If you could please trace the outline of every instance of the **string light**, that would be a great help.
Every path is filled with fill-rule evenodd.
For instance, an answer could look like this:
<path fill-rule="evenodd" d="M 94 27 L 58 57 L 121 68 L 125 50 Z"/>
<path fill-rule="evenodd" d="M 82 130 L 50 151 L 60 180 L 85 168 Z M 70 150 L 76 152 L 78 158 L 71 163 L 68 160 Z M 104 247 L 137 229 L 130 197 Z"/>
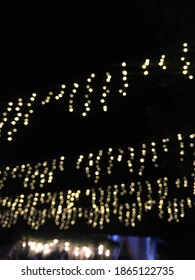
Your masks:
<path fill-rule="evenodd" d="M 165 169 L 165 162 L 170 162 L 170 157 L 174 161 L 172 154 L 172 147 L 173 143 L 178 149 L 178 158 L 176 154 L 175 160 L 179 159 L 179 166 L 183 161 L 183 168 L 186 172 L 185 154 L 187 161 L 191 157 L 193 157 L 194 139 L 192 137 L 194 134 L 189 135 L 189 137 L 185 137 L 186 144 L 184 146 L 183 135 L 179 132 L 176 139 L 164 138 L 157 142 L 146 143 L 140 144 L 135 147 L 127 146 L 119 147 L 115 147 L 97 151 L 84 155 L 78 157 L 76 164 L 76 168 L 80 174 L 84 175 L 92 183 L 97 184 L 103 182 L 100 178 L 107 179 L 112 179 L 116 173 L 120 172 L 121 176 L 125 176 L 127 178 L 133 178 L 146 177 L 147 174 L 161 174 Z M 194 165 L 191 165 L 191 168 L 188 167 L 188 171 L 194 178 Z M 169 169 L 167 169 L 168 173 Z"/>
<path fill-rule="evenodd" d="M 20 258 L 20 256 L 25 254 L 27 259 L 48 259 L 53 253 L 60 256 L 60 259 L 65 259 L 72 260 L 77 259 L 81 260 L 96 259 L 110 259 L 113 255 L 115 247 L 119 244 L 110 244 L 109 240 L 104 242 L 104 245 L 100 244 L 100 245 L 96 245 L 91 242 L 87 241 L 83 241 L 71 240 L 69 238 L 69 241 L 61 239 L 56 244 L 55 240 L 57 239 L 51 240 L 45 240 L 29 239 L 25 239 L 17 242 L 12 248 L 9 254 L 11 258 L 15 259 L 16 258 Z M 99 250 L 100 246 L 102 246 L 101 254 L 99 254 Z"/>
<path fill-rule="evenodd" d="M 146 59 L 144 63 L 143 65 L 142 63 L 142 69 L 145 71 L 143 73 L 145 76 L 149 74 L 149 71 L 147 69 L 150 63 L 150 59 Z"/>
<path fill-rule="evenodd" d="M 119 89 L 119 93 L 123 96 L 126 96 L 127 95 L 126 91 L 129 86 L 128 82 L 127 81 L 127 77 L 128 73 L 127 68 L 127 64 L 126 62 L 122 62 L 121 67 L 122 65 L 122 88 Z"/>
<path fill-rule="evenodd" d="M 65 158 L 66 157 L 62 156 L 60 158 L 49 161 L 39 162 L 35 164 L 31 164 L 29 163 L 13 166 L 14 167 L 7 166 L 4 168 L 0 169 L 0 189 L 2 189 L 10 179 L 16 179 L 20 182 L 22 179 L 22 184 L 24 188 L 29 188 L 32 190 L 38 187 L 42 188 L 43 187 L 47 184 L 48 184 L 52 183 L 53 179 L 54 176 L 57 171 L 63 172 L 64 170 L 64 162 Z"/>
<path fill-rule="evenodd" d="M 188 77 L 191 81 L 193 79 L 193 75 L 190 74 L 189 73 L 189 70 L 190 62 L 186 60 L 186 55 L 188 52 L 188 45 L 187 43 L 183 43 L 183 54 L 182 52 L 181 60 L 183 64 L 182 74 L 185 75 L 189 74 L 189 75 L 188 76 Z"/>
<path fill-rule="evenodd" d="M 95 168 L 94 178 L 96 183 L 100 180 L 100 172 L 104 171 L 110 176 L 113 172 L 107 172 L 117 167 L 121 164 L 125 164 L 121 170 L 125 169 L 126 164 L 127 170 L 132 169 L 130 173 L 129 181 L 118 184 L 109 185 L 104 187 L 78 189 L 74 191 L 70 190 L 51 193 L 52 192 L 32 193 L 27 195 L 21 194 L 14 197 L 0 197 L 0 203 L 1 207 L 0 216 L 0 224 L 4 227 L 10 227 L 17 223 L 19 217 L 23 217 L 27 222 L 30 227 L 36 230 L 45 223 L 46 219 L 54 219 L 55 224 L 62 230 L 67 229 L 74 224 L 81 218 L 86 220 L 88 225 L 94 228 L 98 227 L 102 229 L 112 221 L 113 215 L 118 217 L 118 221 L 126 226 L 130 226 L 135 227 L 137 222 L 141 222 L 144 211 L 146 213 L 152 210 L 156 210 L 159 218 L 163 219 L 167 217 L 168 222 L 179 222 L 181 218 L 185 218 L 186 209 L 194 207 L 195 183 L 195 173 L 194 146 L 195 134 L 191 134 L 186 138 L 179 132 L 176 138 L 178 142 L 178 157 L 180 164 L 185 164 L 185 159 L 192 157 L 191 171 L 189 167 L 186 174 L 182 175 L 180 171 L 178 176 L 158 176 L 157 174 L 162 175 L 161 168 L 163 164 L 157 156 L 159 152 L 164 152 L 168 160 L 170 157 L 169 153 L 173 141 L 169 138 L 163 138 L 162 141 L 141 144 L 141 152 L 139 153 L 137 148 L 129 147 L 118 148 L 116 149 L 111 147 L 106 150 L 100 150 L 96 153 L 91 151 L 87 156 L 83 155 L 79 156 L 76 164 L 77 170 L 81 170 L 81 165 L 85 163 L 85 158 L 87 158 L 88 165 L 85 169 L 87 178 L 93 178 L 92 173 L 93 168 Z M 34 175 L 33 180 L 38 175 L 38 180 L 44 184 L 58 167 L 61 172 L 64 172 L 64 163 L 65 157 L 61 156 L 58 160 L 52 160 L 51 164 L 47 161 L 33 165 L 29 163 L 16 166 L 14 168 L 8 166 L 1 170 L 1 188 L 9 176 L 23 178 L 23 187 L 34 187 L 35 183 L 30 178 Z M 147 167 L 153 175 L 152 179 L 146 177 L 146 171 Z M 159 168 L 159 173 L 152 172 L 152 165 L 157 171 Z M 107 166 L 104 157 L 109 161 Z M 155 165 L 158 158 L 158 166 Z M 185 151 L 185 158 L 183 152 L 180 151 Z M 41 187 L 40 183 L 37 184 Z"/>
<path fill-rule="evenodd" d="M 106 85 L 105 85 L 101 88 L 103 89 L 102 93 L 102 96 L 100 102 L 101 102 L 103 107 L 103 111 L 106 112 L 107 110 L 106 100 L 110 92 L 109 86 L 108 85 L 110 82 L 112 77 L 108 71 L 106 74 Z"/>
<path fill-rule="evenodd" d="M 164 70 L 168 69 L 167 68 L 167 66 L 165 64 L 165 55 L 161 55 L 160 61 L 158 65 Z"/>
<path fill-rule="evenodd" d="M 92 95 L 94 90 L 92 86 L 91 85 L 92 82 L 95 77 L 95 75 L 93 72 L 88 79 L 87 77 L 87 86 L 86 84 L 87 93 L 85 93 L 84 112 L 83 110 L 82 115 L 84 118 L 91 109 L 91 104 L 92 100 L 91 95 Z"/>
<path fill-rule="evenodd" d="M 98 75 L 94 73 L 91 73 L 90 77 L 82 81 L 71 83 L 63 83 L 51 90 L 48 90 L 44 96 L 40 93 L 33 93 L 23 98 L 19 98 L 16 100 L 9 101 L 6 105 L 1 106 L 2 115 L 0 117 L 0 137 L 5 139 L 10 142 L 12 141 L 15 133 L 18 132 L 18 127 L 22 125 L 28 126 L 32 114 L 34 114 L 40 106 L 47 106 L 53 102 L 58 102 L 65 103 L 64 109 L 68 112 L 78 114 L 85 117 L 91 112 L 101 108 L 101 111 L 108 112 L 110 104 L 109 103 L 111 98 L 118 98 L 122 95 L 123 97 L 127 95 L 129 91 L 128 73 L 131 69 L 131 64 L 127 62 L 122 62 L 119 69 L 113 68 L 105 73 L 104 75 Z M 142 69 L 141 73 L 137 72 L 137 76 L 144 74 L 144 76 L 152 75 L 148 69 L 152 69 L 153 65 L 158 65 L 164 70 L 166 70 L 165 59 L 166 55 L 162 54 L 159 62 L 147 58 L 141 66 L 141 68 L 138 63 L 138 69 Z M 187 57 L 189 50 L 188 43 L 184 42 L 182 46 L 182 53 L 179 58 L 182 64 L 182 74 L 190 80 L 193 80 L 193 75 L 189 69 L 191 64 Z M 171 69 L 176 70 L 173 62 L 168 63 L 173 66 L 173 68 L 169 67 L 169 73 L 171 73 Z M 91 107 L 92 103 L 99 105 L 96 107 Z M 106 84 L 105 81 L 105 75 L 106 77 Z M 155 71 L 151 72 L 155 74 Z M 103 85 L 100 87 L 97 85 Z M 121 94 L 118 96 L 118 92 Z M 120 74 L 120 79 L 118 78 Z M 98 103 L 97 98 L 99 98 Z"/>
<path fill-rule="evenodd" d="M 7 138 L 8 142 L 13 140 L 13 136 L 17 131 L 17 126 L 22 124 L 26 126 L 29 124 L 29 119 L 30 115 L 34 113 L 33 109 L 33 105 L 36 99 L 37 95 L 36 93 L 32 93 L 30 97 L 24 101 L 22 98 L 18 98 L 16 102 L 15 103 L 11 102 L 8 102 L 7 107 L 3 113 L 2 114 L 2 119 L 0 122 L 0 136 L 5 129 L 6 140 Z"/>
<path fill-rule="evenodd" d="M 62 229 L 67 229 L 74 224 L 81 218 L 85 218 L 88 224 L 94 228 L 98 227 L 102 229 L 113 220 L 113 215 L 118 217 L 118 221 L 126 226 L 130 226 L 135 227 L 137 222 L 141 222 L 144 211 L 146 213 L 152 210 L 157 212 L 159 218 L 163 219 L 167 217 L 168 222 L 174 221 L 179 222 L 181 218 L 185 218 L 186 209 L 194 207 L 194 194 L 193 190 L 194 178 L 185 176 L 184 180 L 178 177 L 176 181 L 180 180 L 180 185 L 183 180 L 183 187 L 182 193 L 178 194 L 178 187 L 173 188 L 172 180 L 167 177 L 162 177 L 155 180 L 128 182 L 105 187 L 92 188 L 91 190 L 87 189 L 68 190 L 62 192 L 32 193 L 26 196 L 21 194 L 11 198 L 7 196 L 0 198 L 1 209 L 0 216 L 0 224 L 4 227 L 10 227 L 16 223 L 19 217 L 23 217 L 31 228 L 37 230 L 45 223 L 46 219 L 54 219 L 55 224 Z M 58 240 L 54 239 L 54 244 L 58 244 Z M 179 198 L 182 194 L 184 198 Z M 82 201 L 85 201 L 84 206 Z M 186 187 L 186 182 L 188 182 Z"/>

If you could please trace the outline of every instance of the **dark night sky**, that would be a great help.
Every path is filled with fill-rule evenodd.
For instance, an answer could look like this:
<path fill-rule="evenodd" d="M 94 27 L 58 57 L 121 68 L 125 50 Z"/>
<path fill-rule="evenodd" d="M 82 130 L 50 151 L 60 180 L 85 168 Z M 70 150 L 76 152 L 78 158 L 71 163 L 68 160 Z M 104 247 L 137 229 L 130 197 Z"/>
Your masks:
<path fill-rule="evenodd" d="M 26 7 L 19 3 L 10 4 L 1 8 L 0 23 L 1 27 L 0 78 L 0 102 L 27 95 L 34 91 L 39 91 L 57 84 L 71 80 L 76 80 L 79 76 L 106 68 L 126 60 L 135 62 L 138 66 L 149 55 L 154 56 L 165 51 L 172 57 L 185 40 L 192 46 L 192 59 L 194 59 L 195 5 L 192 1 L 165 0 L 133 1 L 128 0 L 117 3 L 110 1 L 111 5 L 94 1 L 67 1 L 62 5 L 57 3 L 33 4 L 26 3 Z M 43 126 L 45 113 L 33 119 L 31 128 L 20 132 L 13 143 L 0 143 L 0 149 L 2 154 L 1 163 L 6 164 L 12 164 L 23 161 L 47 158 L 66 152 L 75 153 L 96 148 L 134 141 L 141 141 L 147 137 L 161 137 L 160 133 L 167 133 L 178 132 L 178 128 L 189 130 L 194 130 L 193 95 L 193 87 L 182 81 L 177 83 L 177 76 L 174 81 L 166 80 L 166 86 L 159 89 L 157 78 L 149 82 L 142 84 L 142 79 L 138 79 L 133 96 L 134 100 L 126 99 L 125 112 L 121 109 L 105 116 L 91 117 L 85 121 L 67 116 L 64 123 L 66 129 L 62 137 L 58 134 L 61 124 L 56 117 L 47 116 L 48 121 L 45 129 Z M 127 122 L 131 127 L 131 131 L 127 129 Z M 147 107 L 147 113 L 143 110 Z"/>
<path fill-rule="evenodd" d="M 1 87 L 1 100 L 7 96 L 18 96 L 22 93 L 47 87 L 89 71 L 99 69 L 105 65 L 112 64 L 123 59 L 142 58 L 148 53 L 152 53 L 165 48 L 171 45 L 179 44 L 185 40 L 193 38 L 194 30 L 194 5 L 189 1 L 146 1 L 138 1 L 129 3 L 129 1 L 120 1 L 120 3 L 102 4 L 101 5 L 97 2 L 90 3 L 90 1 L 68 1 L 63 5 L 52 4 L 42 5 L 41 3 L 23 6 L 17 3 L 1 8 L 1 73 L 0 77 Z"/>

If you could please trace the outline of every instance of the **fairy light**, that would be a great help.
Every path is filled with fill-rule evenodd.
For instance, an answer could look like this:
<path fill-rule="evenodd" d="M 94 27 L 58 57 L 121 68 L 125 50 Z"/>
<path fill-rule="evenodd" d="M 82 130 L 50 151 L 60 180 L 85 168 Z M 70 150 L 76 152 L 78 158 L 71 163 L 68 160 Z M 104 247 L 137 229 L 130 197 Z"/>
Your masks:
<path fill-rule="evenodd" d="M 180 153 L 180 161 L 184 161 L 185 149 L 184 150 L 185 146 L 184 148 L 184 142 L 182 140 L 182 135 L 179 133 L 177 136 L 179 142 L 180 150 L 179 155 Z"/>
<path fill-rule="evenodd" d="M 13 167 L 7 166 L 3 169 L 0 170 L 0 189 L 1 189 L 6 186 L 6 181 L 12 179 L 17 179 L 22 180 L 22 184 L 24 188 L 29 188 L 32 190 L 38 187 L 38 186 L 41 188 L 45 186 L 45 184 L 52 183 L 54 175 L 57 171 L 63 172 L 64 170 L 64 162 L 65 158 L 66 157 L 62 156 L 58 159 L 54 159 L 50 162 L 46 161 L 37 163 L 33 165 L 33 164 L 28 163 L 14 166 Z"/>
<path fill-rule="evenodd" d="M 83 110 L 82 115 L 83 117 L 87 116 L 87 114 L 91 109 L 92 95 L 94 90 L 92 86 L 91 85 L 92 82 L 96 75 L 94 74 L 96 73 L 92 73 L 87 79 L 87 83 L 86 87 L 87 93 L 86 91 L 84 98 L 85 96 L 84 107 L 84 112 Z"/>
<path fill-rule="evenodd" d="M 16 127 L 22 124 L 24 125 L 28 125 L 29 123 L 29 116 L 34 112 L 32 108 L 34 103 L 36 100 L 37 95 L 36 93 L 32 93 L 28 101 L 28 99 L 24 101 L 22 98 L 18 98 L 16 102 L 8 102 L 6 110 L 2 113 L 2 121 L 0 121 L 0 135 L 4 130 L 8 141 L 12 141 L 13 139 L 14 133 L 18 132 Z"/>
<path fill-rule="evenodd" d="M 106 72 L 106 83 L 102 88 L 102 95 L 100 101 L 102 105 L 103 111 L 106 112 L 107 112 L 108 106 L 106 105 L 106 101 L 108 97 L 108 96 L 110 93 L 109 84 L 111 81 L 112 77 L 110 73 L 111 72 Z"/>
<path fill-rule="evenodd" d="M 70 113 L 80 114 L 85 118 L 92 110 L 91 104 L 97 100 L 97 96 L 101 90 L 101 95 L 100 99 L 101 107 L 98 104 L 98 109 L 100 108 L 105 112 L 109 111 L 108 101 L 116 95 L 113 86 L 119 80 L 116 75 L 117 71 L 111 72 L 117 69 L 112 70 L 106 71 L 104 75 L 98 75 L 95 73 L 90 74 L 85 81 L 86 86 L 85 89 L 79 85 L 84 83 L 81 81 L 72 83 L 60 84 L 52 90 L 48 90 L 44 96 L 41 94 L 33 93 L 24 98 L 19 98 L 16 100 L 9 101 L 6 105 L 3 105 L 1 109 L 2 113 L 0 117 L 0 137 L 5 139 L 9 142 L 12 142 L 16 133 L 21 125 L 28 126 L 30 123 L 30 119 L 37 109 L 37 105 L 42 105 L 46 106 L 52 102 L 50 101 L 64 102 L 65 99 L 68 105 L 64 108 Z M 191 63 L 187 57 L 190 49 L 188 43 L 184 42 L 182 46 L 182 52 L 180 58 L 182 66 L 181 74 L 189 78 L 189 80 L 193 80 L 194 76 L 191 72 Z M 120 66 L 120 83 L 123 82 L 118 91 L 123 96 L 127 96 L 129 88 L 128 75 L 131 64 L 127 62 L 122 62 Z M 159 61 L 151 61 L 149 58 L 145 59 L 143 64 L 137 66 L 143 72 L 137 74 L 139 75 L 142 73 L 146 76 L 150 74 L 148 69 L 154 65 L 158 64 L 163 70 L 166 70 L 165 59 L 168 55 L 162 54 Z M 80 102 L 80 96 L 84 98 L 84 109 Z M 106 76 L 106 84 L 104 81 L 103 86 L 101 80 L 97 80 Z M 97 84 L 101 84 L 101 88 L 98 88 Z M 169 64 L 172 65 L 172 60 Z M 169 69 L 171 72 L 171 65 Z M 78 96 L 78 98 L 74 97 Z"/>
<path fill-rule="evenodd" d="M 143 73 L 145 76 L 149 74 L 149 71 L 146 69 L 148 68 L 150 63 L 150 59 L 145 59 L 144 65 L 143 63 L 142 65 Z"/>
<path fill-rule="evenodd" d="M 69 111 L 71 114 L 74 110 L 74 104 L 75 94 L 76 94 L 79 87 L 79 84 L 75 83 L 74 82 L 72 90 L 69 95 L 69 107 L 68 105 L 69 109 Z"/>
<path fill-rule="evenodd" d="M 194 146 L 194 138 L 190 138 L 190 142 L 188 141 L 184 146 L 184 141 L 181 135 L 182 134 L 178 134 L 174 141 L 169 138 L 164 138 L 158 142 L 144 143 L 138 145 L 140 146 L 135 148 L 130 146 L 116 147 L 111 147 L 107 149 L 91 152 L 87 155 L 79 156 L 76 162 L 76 168 L 80 174 L 84 175 L 88 179 L 92 182 L 96 184 L 101 182 L 101 178 L 108 179 L 113 179 L 118 169 L 119 169 L 122 177 L 123 176 L 130 179 L 139 176 L 140 178 L 144 177 L 153 170 L 155 174 L 160 174 L 164 169 L 162 159 L 163 155 L 163 161 L 169 160 L 172 156 L 171 148 L 174 142 L 173 141 L 177 142 L 179 136 L 179 149 L 177 146 L 178 156 L 179 154 L 178 160 L 183 163 L 185 168 L 185 154 L 187 160 L 193 153 L 192 149 Z M 193 164 L 189 170 L 190 173 L 193 179 L 195 175 L 195 168 Z M 185 180 L 185 186 L 188 182 Z M 113 174 L 113 169 L 115 171 Z M 129 173 L 125 172 L 129 171 Z"/>
<path fill-rule="evenodd" d="M 188 60 L 187 62 L 186 56 L 188 52 L 188 43 L 183 43 L 183 51 L 182 55 L 180 59 L 181 59 L 183 65 L 182 74 L 184 75 L 188 75 L 188 77 L 191 81 L 193 79 L 193 75 L 190 74 L 189 71 L 190 62 Z"/>
<path fill-rule="evenodd" d="M 165 64 L 165 56 L 163 53 L 163 56 L 162 54 L 159 62 L 158 65 L 164 70 L 168 69 L 167 68 L 167 66 Z"/>
<path fill-rule="evenodd" d="M 157 160 L 158 158 L 156 150 L 156 143 L 154 142 L 152 142 L 151 145 L 152 158 L 152 162 L 153 162 L 155 167 L 157 168 L 158 166 Z"/>
<path fill-rule="evenodd" d="M 70 238 L 68 241 L 62 239 L 55 243 L 54 240 L 44 240 L 32 239 L 30 240 L 25 238 L 25 241 L 19 241 L 11 248 L 10 254 L 13 255 L 12 257 L 22 254 L 26 254 L 27 259 L 37 259 L 37 255 L 43 259 L 48 259 L 53 252 L 58 255 L 60 259 L 70 259 L 68 260 L 77 259 L 83 260 L 94 259 L 108 259 L 113 256 L 114 250 L 117 245 L 113 246 L 109 241 L 106 241 L 104 245 L 99 245 L 97 246 L 91 242 L 87 241 L 78 241 Z M 96 254 L 96 252 L 99 252 L 100 246 L 104 246 L 101 254 Z"/>
<path fill-rule="evenodd" d="M 126 96 L 127 95 L 127 91 L 126 93 L 128 87 L 129 87 L 128 81 L 128 77 L 127 64 L 126 62 L 122 62 L 121 64 L 122 68 L 121 72 L 122 76 L 122 88 L 119 89 L 119 93 L 123 96 Z"/>

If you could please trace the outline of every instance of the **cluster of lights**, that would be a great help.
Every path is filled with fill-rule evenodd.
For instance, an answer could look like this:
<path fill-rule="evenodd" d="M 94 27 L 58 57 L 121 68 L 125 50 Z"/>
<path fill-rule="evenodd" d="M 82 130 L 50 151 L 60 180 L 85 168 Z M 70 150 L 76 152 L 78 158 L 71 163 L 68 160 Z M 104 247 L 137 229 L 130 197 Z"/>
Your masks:
<path fill-rule="evenodd" d="M 182 52 L 181 60 L 183 64 L 182 74 L 184 75 L 188 75 L 188 77 L 191 81 L 193 79 L 193 75 L 189 74 L 189 70 L 190 62 L 186 60 L 186 54 L 188 51 L 188 45 L 187 43 L 183 43 L 183 54 Z"/>
<path fill-rule="evenodd" d="M 64 170 L 64 162 L 65 158 L 66 157 L 62 156 L 58 159 L 54 159 L 50 161 L 39 162 L 33 165 L 33 164 L 28 163 L 14 166 L 15 167 L 6 166 L 5 168 L 1 169 L 0 170 L 0 189 L 2 189 L 5 185 L 10 183 L 10 179 L 18 179 L 20 182 L 22 179 L 22 186 L 25 188 L 29 188 L 32 190 L 36 188 L 36 187 L 40 187 L 41 188 L 45 186 L 45 184 L 51 183 L 53 182 L 53 178 L 56 172 L 59 171 L 63 172 Z"/>
<path fill-rule="evenodd" d="M 106 86 L 105 84 L 102 88 L 102 94 L 100 102 L 101 102 L 102 106 L 104 112 L 106 112 L 108 108 L 106 102 L 106 100 L 109 94 L 110 94 L 110 90 L 108 85 L 110 82 L 112 78 L 111 74 L 108 71 L 106 74 Z"/>
<path fill-rule="evenodd" d="M 167 137 L 157 142 L 139 143 L 135 146 L 111 147 L 94 151 L 87 154 L 82 154 L 75 158 L 66 161 L 67 169 L 77 170 L 76 176 L 84 175 L 89 180 L 91 184 L 104 184 L 104 180 L 111 180 L 112 183 L 116 180 L 116 174 L 120 174 L 124 177 L 131 180 L 142 180 L 148 178 L 148 174 L 152 174 L 153 177 L 156 177 L 169 174 L 170 170 L 168 167 L 165 171 L 165 166 L 169 166 L 171 164 L 173 166 L 172 171 L 181 176 L 181 169 L 183 169 L 183 175 L 189 174 L 193 177 L 195 177 L 195 162 L 194 158 L 195 134 L 191 134 L 185 137 L 179 132 L 176 137 L 171 139 Z M 12 166 L 7 166 L 0 169 L 0 189 L 12 183 L 11 181 L 15 179 L 19 186 L 30 189 L 42 188 L 50 183 L 53 183 L 53 179 L 57 172 L 61 171 L 61 174 L 67 176 L 64 166 L 65 156 L 58 157 L 60 158 L 48 160 L 34 164 L 30 163 Z M 186 171 L 186 160 L 188 163 L 188 168 Z"/>
<path fill-rule="evenodd" d="M 59 240 L 57 239 L 41 241 L 42 240 L 32 240 L 25 241 L 20 241 L 15 244 L 12 249 L 10 253 L 10 257 L 14 259 L 15 258 L 20 256 L 21 254 L 26 256 L 27 259 L 35 259 L 39 258 L 44 259 L 48 259 L 53 254 L 57 255 L 59 259 L 77 260 L 102 259 L 111 259 L 113 252 L 113 246 L 108 246 L 108 244 L 103 244 L 101 243 L 96 246 L 95 244 L 87 242 L 80 242 L 68 240 Z"/>
<path fill-rule="evenodd" d="M 84 118 L 91 109 L 91 102 L 92 100 L 91 95 L 92 95 L 94 90 L 92 86 L 91 85 L 92 81 L 95 77 L 95 75 L 93 72 L 90 77 L 87 78 L 87 86 L 86 84 L 87 94 L 86 92 L 84 98 L 85 96 L 84 108 L 84 112 L 83 110 L 82 115 Z"/>
<path fill-rule="evenodd" d="M 28 125 L 29 123 L 29 118 L 32 113 L 33 115 L 33 104 L 35 101 L 37 95 L 36 93 L 32 93 L 29 100 L 28 99 L 24 101 L 22 98 L 17 98 L 19 99 L 15 102 L 8 102 L 7 107 L 3 113 L 2 114 L 0 122 L 0 137 L 2 137 L 2 133 L 4 132 L 8 141 L 12 141 L 13 140 L 13 136 L 17 131 L 17 126 L 22 124 L 24 125 Z"/>
<path fill-rule="evenodd" d="M 127 73 L 128 75 L 127 68 L 127 64 L 126 62 L 122 62 L 121 67 L 122 65 L 122 87 L 123 88 L 119 89 L 119 92 L 122 96 L 126 96 L 127 95 L 126 91 L 129 86 L 128 82 L 127 81 Z"/>
<path fill-rule="evenodd" d="M 143 65 L 142 63 L 142 69 L 144 70 L 143 74 L 146 75 L 150 74 L 148 73 L 150 72 L 146 69 L 148 68 L 150 63 L 150 59 L 146 59 L 144 63 Z"/>
<path fill-rule="evenodd" d="M 47 96 L 46 96 L 44 100 L 41 101 L 42 106 L 43 105 L 47 105 L 46 104 L 50 103 L 51 100 L 54 95 L 55 94 L 51 91 L 50 90 Z"/>
<path fill-rule="evenodd" d="M 177 139 L 171 141 L 171 138 L 163 138 L 160 143 L 152 141 L 150 144 L 142 143 L 140 150 L 140 145 L 137 147 L 126 146 L 122 148 L 110 148 L 98 151 L 84 155 L 79 155 L 79 156 L 76 162 L 76 169 L 83 174 L 94 183 L 97 184 L 100 182 L 101 176 L 104 178 L 117 173 L 120 171 L 121 174 L 125 174 L 126 177 L 130 176 L 130 178 L 135 178 L 139 180 L 144 177 L 153 170 L 153 177 L 155 173 L 156 174 L 160 175 L 162 171 L 165 162 L 170 160 L 171 157 L 173 161 L 174 159 L 172 153 L 172 145 L 174 142 L 175 148 L 178 147 L 178 151 L 179 157 L 175 150 L 175 159 L 179 158 L 180 164 L 185 161 L 185 155 L 187 155 L 187 160 L 189 161 L 191 157 L 191 162 L 193 163 L 195 139 L 195 134 L 191 134 L 185 139 L 186 143 L 184 146 L 183 136 L 180 132 L 177 136 Z M 195 176 L 194 171 L 194 164 L 192 164 L 190 170 L 189 167 L 187 172 L 192 172 L 192 176 Z M 160 160 L 160 156 L 163 155 L 163 160 Z"/>
<path fill-rule="evenodd" d="M 28 125 L 30 116 L 34 111 L 32 105 L 36 106 L 41 105 L 45 106 L 52 102 L 58 101 L 64 102 L 65 99 L 68 104 L 68 112 L 72 113 L 73 112 L 81 114 L 84 118 L 91 110 L 91 103 L 100 97 L 97 103 L 97 108 L 100 108 L 99 103 L 101 103 L 102 112 L 108 112 L 108 96 L 126 96 L 129 85 L 128 76 L 128 71 L 131 65 L 126 62 L 122 62 L 120 68 L 120 77 L 122 73 L 122 79 L 118 79 L 118 74 L 116 75 L 110 71 L 106 73 L 106 82 L 100 87 L 96 86 L 102 83 L 96 80 L 99 76 L 94 73 L 91 74 L 84 83 L 84 90 L 77 82 L 64 84 L 59 85 L 55 90 L 49 90 L 44 97 L 40 94 L 33 93 L 27 98 L 18 98 L 18 100 L 9 102 L 6 107 L 1 109 L 3 112 L 0 121 L 0 137 L 2 137 L 8 141 L 12 141 L 14 135 L 18 130 L 18 126 L 22 124 L 24 125 Z M 183 65 L 182 74 L 186 76 L 191 80 L 193 79 L 193 75 L 189 72 L 190 61 L 187 60 L 186 55 L 188 52 L 188 44 L 183 42 L 183 50 L 180 59 Z M 144 62 L 141 67 L 145 76 L 149 75 L 148 67 L 151 65 L 151 60 L 147 58 Z M 156 65 L 166 71 L 165 58 L 164 54 L 160 57 L 160 61 L 154 62 L 152 65 Z M 114 87 L 110 85 L 113 83 Z M 83 85 L 82 81 L 79 82 Z M 79 97 L 77 100 L 74 98 Z M 36 98 L 36 104 L 34 103 Z"/>
<path fill-rule="evenodd" d="M 69 95 L 69 111 L 71 114 L 74 110 L 74 102 L 75 96 L 79 87 L 79 84 L 78 83 L 74 83 L 73 86 L 72 90 Z"/>
<path fill-rule="evenodd" d="M 167 68 L 167 66 L 165 64 L 165 55 L 161 55 L 160 61 L 159 62 L 159 66 L 162 67 L 163 70 L 166 70 Z"/>
<path fill-rule="evenodd" d="M 78 189 L 74 191 L 70 190 L 63 192 L 32 193 L 28 195 L 20 194 L 14 198 L 8 197 L 0 197 L 1 210 L 0 213 L 0 223 L 2 227 L 10 227 L 16 223 L 21 216 L 33 230 L 37 230 L 45 223 L 47 219 L 53 219 L 55 223 L 61 230 L 65 230 L 74 225 L 80 219 L 85 220 L 90 227 L 103 229 L 108 224 L 112 223 L 116 217 L 120 223 L 127 227 L 135 227 L 136 223 L 141 221 L 143 214 L 152 211 L 158 215 L 160 219 L 164 219 L 169 222 L 173 221 L 178 222 L 185 217 L 187 209 L 194 207 L 195 203 L 195 177 L 189 176 L 180 177 L 176 178 L 160 177 L 154 180 L 131 181 L 126 183 L 116 184 L 105 187 Z"/>

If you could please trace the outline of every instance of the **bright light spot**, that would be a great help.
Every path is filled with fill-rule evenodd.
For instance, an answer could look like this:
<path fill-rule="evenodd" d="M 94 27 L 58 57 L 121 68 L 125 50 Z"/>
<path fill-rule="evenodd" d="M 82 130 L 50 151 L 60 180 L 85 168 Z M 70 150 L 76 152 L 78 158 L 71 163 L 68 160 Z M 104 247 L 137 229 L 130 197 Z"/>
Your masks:
<path fill-rule="evenodd" d="M 123 70 L 122 73 L 123 75 L 127 75 L 127 71 L 125 70 Z"/>
<path fill-rule="evenodd" d="M 79 247 L 76 247 L 74 251 L 74 254 L 77 258 L 79 255 Z"/>
<path fill-rule="evenodd" d="M 146 59 L 145 64 L 146 65 L 148 66 L 150 62 L 150 60 L 148 59 Z"/>
<path fill-rule="evenodd" d="M 105 252 L 105 256 L 108 257 L 110 256 L 110 250 L 108 248 Z"/>
<path fill-rule="evenodd" d="M 103 107 L 103 111 L 106 112 L 107 110 L 107 106 L 105 104 Z"/>
<path fill-rule="evenodd" d="M 91 252 L 90 248 L 89 248 L 85 246 L 84 248 L 83 246 L 83 249 L 85 253 L 85 257 L 88 258 L 89 258 L 92 252 Z"/>

